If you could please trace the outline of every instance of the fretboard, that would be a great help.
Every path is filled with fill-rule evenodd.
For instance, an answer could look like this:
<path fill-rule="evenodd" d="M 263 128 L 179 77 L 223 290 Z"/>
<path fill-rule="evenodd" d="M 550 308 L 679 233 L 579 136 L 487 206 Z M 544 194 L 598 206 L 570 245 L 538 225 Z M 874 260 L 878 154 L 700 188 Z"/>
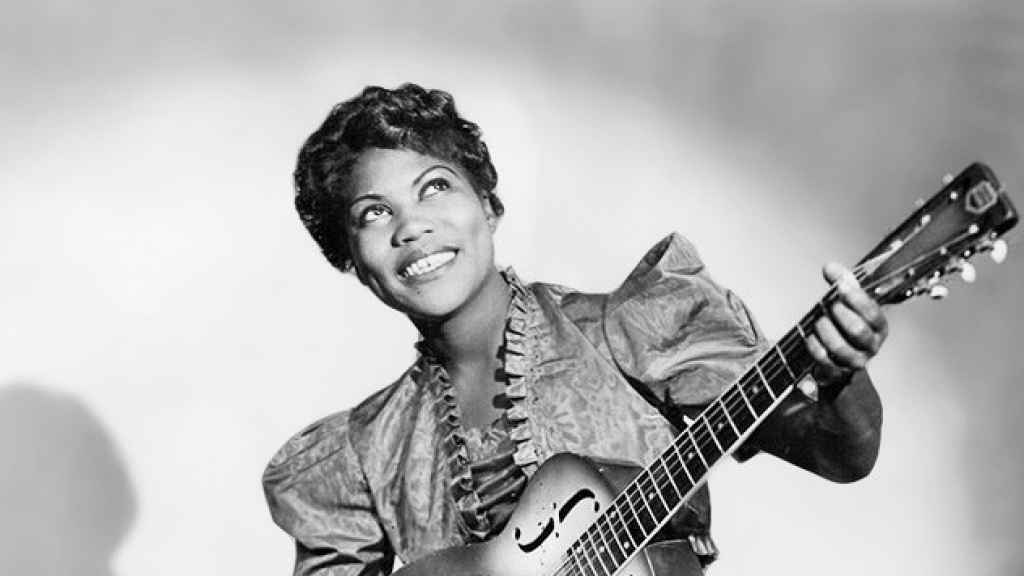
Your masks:
<path fill-rule="evenodd" d="M 757 361 L 694 419 L 690 421 L 668 447 L 621 492 L 614 499 L 598 518 L 576 541 L 569 550 L 566 566 L 571 567 L 569 573 L 584 576 L 612 576 L 665 525 L 681 506 L 706 480 L 709 470 L 726 455 L 734 451 L 810 370 L 814 362 L 805 344 L 805 336 L 825 310 L 820 302 L 791 330 L 761 355 Z M 836 296 L 833 289 L 822 302 L 829 302 Z"/>

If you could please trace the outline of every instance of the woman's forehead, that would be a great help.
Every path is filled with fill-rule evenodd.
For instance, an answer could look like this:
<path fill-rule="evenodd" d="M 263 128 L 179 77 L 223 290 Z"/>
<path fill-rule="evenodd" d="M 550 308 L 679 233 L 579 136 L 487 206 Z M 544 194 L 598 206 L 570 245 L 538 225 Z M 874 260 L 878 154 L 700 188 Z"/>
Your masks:
<path fill-rule="evenodd" d="M 367 193 L 385 195 L 390 192 L 405 190 L 415 185 L 428 173 L 435 169 L 445 169 L 463 178 L 457 166 L 448 161 L 407 149 L 390 149 L 372 148 L 361 153 L 353 168 L 351 175 L 350 197 L 354 198 Z"/>

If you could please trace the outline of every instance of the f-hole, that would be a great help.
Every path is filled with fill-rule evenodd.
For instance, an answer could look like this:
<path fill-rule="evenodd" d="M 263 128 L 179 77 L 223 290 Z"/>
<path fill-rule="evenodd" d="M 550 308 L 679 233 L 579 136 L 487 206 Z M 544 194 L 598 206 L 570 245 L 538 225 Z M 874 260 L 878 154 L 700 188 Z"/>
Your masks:
<path fill-rule="evenodd" d="M 522 541 L 523 536 L 522 531 L 519 527 L 515 528 L 514 535 L 518 546 L 524 553 L 529 553 L 541 546 L 554 531 L 556 523 L 556 518 L 549 517 L 537 537 L 527 543 Z M 557 523 L 561 524 L 572 511 L 578 505 L 585 500 L 590 499 L 594 500 L 594 509 L 596 513 L 601 508 L 596 500 L 596 496 L 591 490 L 584 488 L 574 493 L 562 506 L 558 508 Z"/>

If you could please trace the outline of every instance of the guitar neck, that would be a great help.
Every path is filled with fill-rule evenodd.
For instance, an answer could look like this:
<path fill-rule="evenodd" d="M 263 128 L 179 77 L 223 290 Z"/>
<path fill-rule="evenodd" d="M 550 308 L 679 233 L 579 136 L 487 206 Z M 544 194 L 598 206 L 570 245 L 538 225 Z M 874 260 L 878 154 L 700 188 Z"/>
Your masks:
<path fill-rule="evenodd" d="M 591 566 L 593 574 L 613 574 L 647 543 L 705 481 L 711 468 L 726 455 L 732 453 L 781 402 L 808 373 L 814 362 L 804 342 L 805 336 L 824 313 L 825 305 L 836 297 L 834 288 L 792 329 L 767 351 L 740 377 L 694 419 L 689 422 L 671 444 L 612 501 L 602 514 L 574 543 L 569 552 L 580 566 Z"/>

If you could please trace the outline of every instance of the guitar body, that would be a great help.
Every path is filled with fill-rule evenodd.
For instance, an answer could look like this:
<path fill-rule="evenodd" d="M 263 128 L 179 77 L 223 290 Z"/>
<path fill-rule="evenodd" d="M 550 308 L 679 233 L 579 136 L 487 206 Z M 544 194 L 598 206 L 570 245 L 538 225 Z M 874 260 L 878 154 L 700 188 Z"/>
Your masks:
<path fill-rule="evenodd" d="M 487 542 L 442 551 L 427 556 L 397 571 L 394 576 L 553 576 L 568 557 L 566 553 L 574 541 L 595 521 L 615 495 L 611 485 L 586 459 L 564 452 L 551 457 L 537 471 L 522 495 L 516 508 L 502 532 Z M 622 576 L 653 576 L 643 552 L 634 557 L 618 574 Z M 584 566 L 580 573 L 603 573 L 600 567 L 590 568 Z"/>

